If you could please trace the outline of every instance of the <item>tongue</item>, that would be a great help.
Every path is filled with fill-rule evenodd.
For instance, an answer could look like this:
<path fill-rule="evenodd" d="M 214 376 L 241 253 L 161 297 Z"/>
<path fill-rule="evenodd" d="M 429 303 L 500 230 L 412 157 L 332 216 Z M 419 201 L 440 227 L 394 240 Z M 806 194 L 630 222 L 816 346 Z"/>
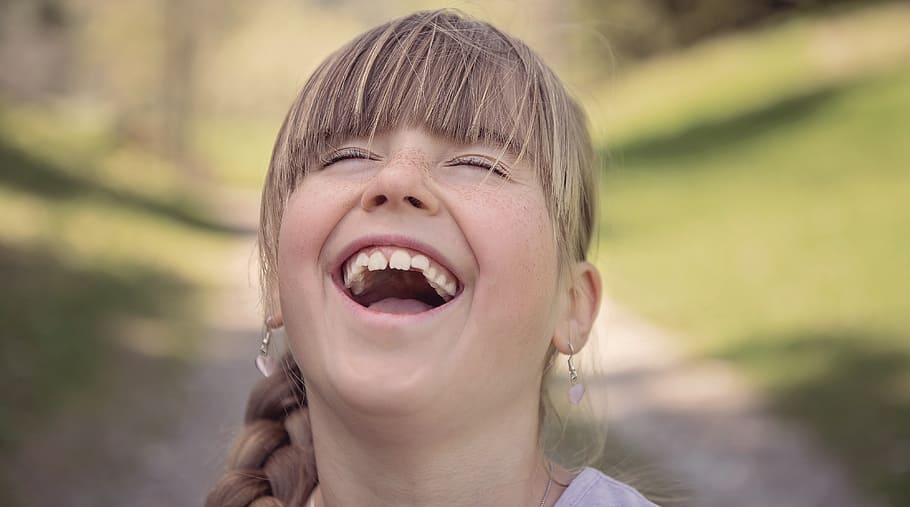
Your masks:
<path fill-rule="evenodd" d="M 414 299 L 401 299 L 389 297 L 368 305 L 370 309 L 384 313 L 403 314 L 419 313 L 431 309 L 431 306 L 421 301 Z"/>

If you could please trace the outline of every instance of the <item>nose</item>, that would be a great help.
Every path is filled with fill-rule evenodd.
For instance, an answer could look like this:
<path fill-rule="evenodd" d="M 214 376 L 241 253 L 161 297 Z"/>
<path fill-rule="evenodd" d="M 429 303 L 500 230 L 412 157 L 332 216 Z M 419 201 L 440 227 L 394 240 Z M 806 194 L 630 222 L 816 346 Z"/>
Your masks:
<path fill-rule="evenodd" d="M 435 214 L 439 208 L 439 199 L 428 185 L 429 173 L 421 158 L 409 157 L 397 157 L 392 159 L 370 180 L 361 197 L 361 207 L 367 211 L 374 211 L 381 208 L 405 210 L 416 210 L 429 215 Z"/>

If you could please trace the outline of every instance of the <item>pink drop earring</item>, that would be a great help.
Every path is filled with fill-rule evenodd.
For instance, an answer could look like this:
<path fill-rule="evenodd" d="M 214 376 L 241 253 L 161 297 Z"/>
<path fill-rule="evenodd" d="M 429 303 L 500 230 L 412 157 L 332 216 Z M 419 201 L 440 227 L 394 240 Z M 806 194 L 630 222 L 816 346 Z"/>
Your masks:
<path fill-rule="evenodd" d="M 272 328 L 267 320 L 264 326 L 264 335 L 260 346 L 259 353 L 256 358 L 255 363 L 256 367 L 264 377 L 270 377 L 277 369 L 277 362 L 274 357 L 271 356 L 269 351 L 272 332 Z"/>
<path fill-rule="evenodd" d="M 585 388 L 584 384 L 578 382 L 578 374 L 573 362 L 574 356 L 574 348 L 570 339 L 569 344 L 570 354 L 568 358 L 569 380 L 568 398 L 571 404 L 575 405 L 579 404 L 585 393 Z"/>

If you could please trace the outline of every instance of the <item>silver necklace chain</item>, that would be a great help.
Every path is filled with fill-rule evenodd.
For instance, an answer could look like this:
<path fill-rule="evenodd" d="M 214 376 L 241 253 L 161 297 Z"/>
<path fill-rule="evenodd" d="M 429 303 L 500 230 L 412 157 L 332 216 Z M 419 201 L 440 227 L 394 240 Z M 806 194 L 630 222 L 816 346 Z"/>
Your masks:
<path fill-rule="evenodd" d="M 548 481 L 546 485 L 545 491 L 541 500 L 539 504 L 539 507 L 544 507 L 551 488 L 552 483 L 553 481 L 551 476 L 550 478 L 548 473 Z"/>

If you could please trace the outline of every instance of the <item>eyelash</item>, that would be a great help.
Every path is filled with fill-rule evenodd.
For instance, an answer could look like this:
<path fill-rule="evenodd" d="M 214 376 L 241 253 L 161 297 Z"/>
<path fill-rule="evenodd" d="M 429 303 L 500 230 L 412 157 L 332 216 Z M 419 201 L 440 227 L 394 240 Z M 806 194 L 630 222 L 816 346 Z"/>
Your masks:
<path fill-rule="evenodd" d="M 451 166 L 464 165 L 472 166 L 484 169 L 491 172 L 497 176 L 504 178 L 508 178 L 510 174 L 499 162 L 495 163 L 485 158 L 472 156 L 455 158 L 447 165 Z M 345 160 L 356 159 L 376 160 L 375 156 L 364 150 L 357 148 L 344 148 L 331 153 L 322 159 L 322 169 L 331 165 Z"/>
<path fill-rule="evenodd" d="M 458 165 L 466 165 L 473 166 L 487 170 L 502 178 L 509 178 L 509 173 L 500 163 L 496 162 L 495 163 L 487 159 L 479 157 L 460 157 L 453 160 L 449 165 L 453 166 Z"/>
<path fill-rule="evenodd" d="M 375 157 L 368 152 L 364 150 L 356 148 L 344 148 L 331 153 L 321 160 L 322 167 L 325 168 L 331 165 L 345 160 L 354 159 L 360 159 L 375 160 Z"/>

